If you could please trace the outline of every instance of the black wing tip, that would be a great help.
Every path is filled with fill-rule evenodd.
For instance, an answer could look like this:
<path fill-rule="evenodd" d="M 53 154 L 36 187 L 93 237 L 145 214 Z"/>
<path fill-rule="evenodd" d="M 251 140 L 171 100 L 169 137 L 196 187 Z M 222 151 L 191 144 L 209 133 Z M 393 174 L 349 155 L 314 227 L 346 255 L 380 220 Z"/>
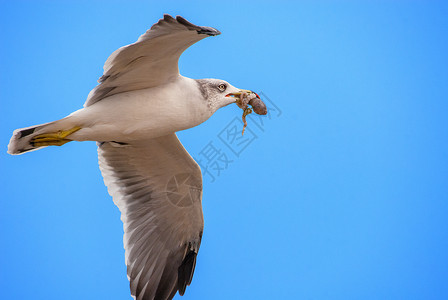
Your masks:
<path fill-rule="evenodd" d="M 222 33 L 220 31 L 214 28 L 210 27 L 202 26 L 198 26 L 193 24 L 181 16 L 177 15 L 179 16 L 176 16 L 176 20 L 181 24 L 192 30 L 196 30 L 198 34 L 206 34 L 210 36 L 214 36 L 219 35 Z"/>
<path fill-rule="evenodd" d="M 165 14 L 164 13 L 163 18 L 159 19 L 160 20 L 151 27 L 152 30 L 154 26 L 159 26 L 165 22 L 168 23 L 176 23 L 176 22 L 183 25 L 189 30 L 194 30 L 199 34 L 205 34 L 209 36 L 216 36 L 221 34 L 222 33 L 218 30 L 214 28 L 205 26 L 198 26 L 190 22 L 181 16 L 176 16 L 176 18 L 173 17 L 169 14 Z"/>
<path fill-rule="evenodd" d="M 186 290 L 186 287 L 191 284 L 196 263 L 197 252 L 193 250 L 190 250 L 186 255 L 178 269 L 178 279 L 177 286 L 179 293 L 180 296 L 183 296 Z"/>
<path fill-rule="evenodd" d="M 163 17 L 164 18 L 160 20 L 163 20 L 167 22 L 172 22 L 174 21 L 175 23 L 176 19 L 169 14 L 164 14 Z"/>
<path fill-rule="evenodd" d="M 216 36 L 221 34 L 222 33 L 218 30 L 214 28 L 210 27 L 201 27 L 201 29 L 196 31 L 199 34 L 206 34 L 210 36 Z"/>

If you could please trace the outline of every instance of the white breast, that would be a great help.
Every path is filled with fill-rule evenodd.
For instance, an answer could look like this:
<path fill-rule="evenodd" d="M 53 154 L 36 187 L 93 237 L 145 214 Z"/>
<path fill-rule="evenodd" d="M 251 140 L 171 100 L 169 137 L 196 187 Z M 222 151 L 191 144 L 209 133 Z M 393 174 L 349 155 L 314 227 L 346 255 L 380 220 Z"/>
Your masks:
<path fill-rule="evenodd" d="M 174 82 L 158 87 L 122 93 L 104 99 L 92 105 L 75 112 L 68 117 L 71 123 L 83 128 L 69 137 L 72 139 L 80 141 L 86 140 L 101 141 L 121 141 L 125 142 L 153 138 L 196 126 L 207 120 L 212 114 L 206 99 L 204 99 L 195 81 L 179 75 L 179 79 Z"/>

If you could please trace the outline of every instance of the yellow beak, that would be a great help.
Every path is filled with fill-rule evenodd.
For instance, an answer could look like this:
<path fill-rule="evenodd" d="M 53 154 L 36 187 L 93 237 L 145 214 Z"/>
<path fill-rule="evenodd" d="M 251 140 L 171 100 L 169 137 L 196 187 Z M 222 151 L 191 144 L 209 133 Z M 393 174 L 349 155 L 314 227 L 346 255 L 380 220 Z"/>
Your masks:
<path fill-rule="evenodd" d="M 255 94 L 257 97 L 257 98 L 261 99 L 260 98 L 255 92 L 249 90 L 245 90 L 243 89 L 238 92 L 234 93 L 230 93 L 225 96 L 226 97 L 232 97 L 236 98 L 240 96 L 243 93 L 251 94 Z"/>

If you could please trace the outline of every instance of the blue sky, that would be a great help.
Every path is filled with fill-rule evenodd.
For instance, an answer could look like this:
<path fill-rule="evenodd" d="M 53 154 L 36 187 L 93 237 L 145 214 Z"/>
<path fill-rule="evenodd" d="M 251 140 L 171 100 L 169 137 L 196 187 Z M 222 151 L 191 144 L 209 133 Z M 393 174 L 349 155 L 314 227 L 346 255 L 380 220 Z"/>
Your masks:
<path fill-rule="evenodd" d="M 211 168 L 211 176 L 205 176 L 203 200 L 205 229 L 194 278 L 183 299 L 448 299 L 448 5 L 441 1 L 338 1 L 268 2 L 262 1 L 200 2 L 104 1 L 48 2 L 2 1 L 0 5 L 1 42 L 0 53 L 0 165 L 1 169 L 0 230 L 2 245 L 0 249 L 0 299 L 130 299 L 122 242 L 122 226 L 118 212 L 104 186 L 97 164 L 96 147 L 93 142 L 74 143 L 13 157 L 5 153 L 13 129 L 58 119 L 80 108 L 101 74 L 104 61 L 116 48 L 133 42 L 165 13 L 183 16 L 193 23 L 219 28 L 223 35 L 203 40 L 186 51 L 180 61 L 181 74 L 193 78 L 223 78 L 238 87 L 262 92 L 275 112 L 261 124 L 250 118 L 247 133 L 251 143 L 238 146 L 223 134 L 242 113 L 235 105 L 219 111 L 206 123 L 178 135 L 192 155 L 199 158 L 210 143 L 231 161 L 219 173 Z"/>

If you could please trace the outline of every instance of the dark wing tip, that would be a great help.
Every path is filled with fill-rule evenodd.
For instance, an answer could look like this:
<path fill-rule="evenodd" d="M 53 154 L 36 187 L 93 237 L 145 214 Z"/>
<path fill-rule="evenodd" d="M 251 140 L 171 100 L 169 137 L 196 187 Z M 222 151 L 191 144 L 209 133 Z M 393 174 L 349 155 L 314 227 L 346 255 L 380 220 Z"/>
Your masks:
<path fill-rule="evenodd" d="M 176 19 L 172 17 L 172 16 L 168 14 L 164 14 L 163 19 L 164 21 L 169 22 L 175 22 L 176 20 Z"/>
<path fill-rule="evenodd" d="M 184 18 L 180 16 L 176 16 L 176 21 L 185 26 L 189 29 L 192 30 L 196 30 L 198 34 L 206 34 L 210 36 L 215 36 L 221 34 L 221 32 L 215 28 L 203 26 L 199 26 L 195 25 L 188 21 Z"/>
<path fill-rule="evenodd" d="M 178 269 L 178 278 L 177 287 L 181 296 L 183 296 L 185 292 L 186 288 L 190 284 L 192 280 L 196 262 L 197 252 L 190 250 L 186 255 Z"/>

